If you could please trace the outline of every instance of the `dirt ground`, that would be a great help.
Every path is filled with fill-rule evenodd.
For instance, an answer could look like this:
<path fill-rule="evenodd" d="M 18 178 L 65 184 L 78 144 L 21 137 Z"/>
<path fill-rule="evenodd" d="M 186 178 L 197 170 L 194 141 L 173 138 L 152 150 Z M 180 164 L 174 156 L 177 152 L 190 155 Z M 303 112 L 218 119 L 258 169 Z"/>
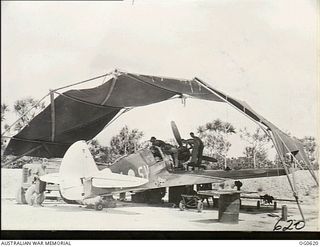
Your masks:
<path fill-rule="evenodd" d="M 301 218 L 296 204 L 292 202 L 278 202 L 278 210 L 273 210 L 273 206 L 262 206 L 259 210 L 255 208 L 256 200 L 243 200 L 238 224 L 227 224 L 218 222 L 218 210 L 208 206 L 200 213 L 193 209 L 181 211 L 177 208 L 173 208 L 167 203 L 156 205 L 139 204 L 128 202 L 117 202 L 117 208 L 110 208 L 97 211 L 78 205 L 69 205 L 59 201 L 45 200 L 43 207 L 34 207 L 16 204 L 14 200 L 17 188 L 21 179 L 21 170 L 1 169 L 1 226 L 3 230 L 121 230 L 185 230 L 208 231 L 272 231 L 281 214 L 281 205 L 288 205 L 288 219 L 294 220 L 291 228 L 295 229 L 294 222 L 298 228 L 304 227 L 299 231 L 319 231 L 319 226 L 318 190 L 308 171 L 300 171 L 296 173 L 297 188 L 302 201 L 301 205 L 306 221 L 305 227 L 298 222 Z M 243 190 L 250 191 L 258 191 L 262 195 L 267 194 L 272 195 L 276 198 L 293 198 L 286 177 L 272 177 L 274 178 L 251 179 L 243 180 Z M 290 226 L 290 222 L 279 221 L 278 225 L 282 227 Z"/>

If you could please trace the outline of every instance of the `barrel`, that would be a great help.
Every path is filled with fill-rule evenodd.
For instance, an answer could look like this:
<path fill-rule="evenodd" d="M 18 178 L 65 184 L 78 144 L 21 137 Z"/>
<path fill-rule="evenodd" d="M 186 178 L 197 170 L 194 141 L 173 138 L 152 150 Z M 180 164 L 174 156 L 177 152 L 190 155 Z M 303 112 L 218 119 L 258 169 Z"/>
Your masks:
<path fill-rule="evenodd" d="M 218 202 L 219 214 L 219 222 L 233 224 L 238 224 L 239 219 L 240 201 L 240 193 L 238 192 L 229 192 L 231 193 L 226 193 L 220 194 L 219 203 Z"/>

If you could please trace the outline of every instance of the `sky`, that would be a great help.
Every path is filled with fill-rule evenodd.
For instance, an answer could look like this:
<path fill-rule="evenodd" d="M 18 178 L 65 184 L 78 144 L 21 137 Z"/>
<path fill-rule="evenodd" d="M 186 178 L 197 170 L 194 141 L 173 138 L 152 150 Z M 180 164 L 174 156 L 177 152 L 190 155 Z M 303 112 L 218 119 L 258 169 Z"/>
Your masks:
<path fill-rule="evenodd" d="M 62 2 L 46 1 L 42 2 L 12 1 L 1 2 L 1 101 L 7 104 L 11 107 L 16 100 L 30 96 L 39 100 L 50 90 L 109 72 L 116 68 L 129 72 L 189 79 L 197 77 L 214 87 L 238 99 L 246 101 L 253 109 L 280 128 L 299 138 L 308 135 L 319 136 L 319 120 L 318 49 L 319 35 L 317 24 L 318 3 L 314 0 L 252 0 L 168 1 L 133 1 Z M 188 100 L 185 107 L 179 100 L 172 101 L 135 109 L 123 115 L 97 136 L 98 140 L 103 144 L 108 144 L 110 137 L 126 124 L 131 128 L 138 128 L 144 131 L 146 140 L 153 136 L 166 139 L 171 138 L 170 120 L 176 121 L 183 137 L 187 138 L 190 131 L 195 131 L 196 127 L 217 118 L 231 122 L 238 130 L 245 126 L 253 130 L 256 126 L 245 117 L 223 103 Z M 230 155 L 241 155 L 244 143 L 237 137 L 233 137 Z M 80 88 L 96 86 L 102 83 L 101 79 L 92 83 L 84 84 Z M 11 115 L 6 121 L 13 122 L 17 116 Z"/>

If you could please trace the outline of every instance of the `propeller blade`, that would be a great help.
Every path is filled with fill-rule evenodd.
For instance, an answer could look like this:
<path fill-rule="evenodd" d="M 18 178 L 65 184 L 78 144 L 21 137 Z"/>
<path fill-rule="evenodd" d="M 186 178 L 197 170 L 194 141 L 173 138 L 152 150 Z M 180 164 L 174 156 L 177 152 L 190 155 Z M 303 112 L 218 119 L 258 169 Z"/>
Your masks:
<path fill-rule="evenodd" d="M 171 126 L 173 133 L 174 136 L 176 140 L 180 147 L 181 146 L 183 145 L 182 143 L 182 139 L 178 129 L 177 126 L 174 121 L 171 121 Z"/>

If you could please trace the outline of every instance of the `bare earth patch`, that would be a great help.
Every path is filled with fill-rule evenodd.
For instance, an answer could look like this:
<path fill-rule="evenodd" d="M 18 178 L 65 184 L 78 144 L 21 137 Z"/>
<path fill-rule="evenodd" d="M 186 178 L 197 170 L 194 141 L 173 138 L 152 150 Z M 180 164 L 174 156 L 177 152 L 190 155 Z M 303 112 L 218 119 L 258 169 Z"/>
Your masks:
<path fill-rule="evenodd" d="M 118 202 L 117 208 L 95 211 L 79 205 L 69 205 L 61 202 L 46 200 L 43 207 L 31 207 L 27 205 L 17 205 L 14 200 L 15 194 L 21 180 L 21 170 L 1 169 L 1 220 L 2 230 L 76 230 L 187 230 L 210 231 L 272 231 L 279 218 L 273 216 L 281 215 L 281 210 L 274 211 L 271 207 L 265 206 L 258 210 L 255 207 L 256 202 L 252 200 L 243 200 L 244 208 L 240 211 L 239 224 L 223 224 L 218 222 L 218 210 L 207 207 L 202 213 L 192 210 L 181 211 L 175 208 L 145 205 L 147 204 L 122 203 Z M 308 171 L 298 171 L 296 174 L 297 188 L 302 201 L 301 205 L 306 219 L 306 226 L 300 230 L 307 231 L 318 231 L 318 221 L 319 217 L 318 202 L 318 189 Z M 243 184 L 242 190 L 253 191 L 262 190 L 259 194 L 268 194 L 278 198 L 285 198 L 292 199 L 292 193 L 285 176 L 280 177 L 276 177 L 242 180 Z M 278 206 L 287 205 L 288 209 L 289 219 L 297 221 L 301 219 L 296 203 L 286 202 L 279 202 Z"/>

